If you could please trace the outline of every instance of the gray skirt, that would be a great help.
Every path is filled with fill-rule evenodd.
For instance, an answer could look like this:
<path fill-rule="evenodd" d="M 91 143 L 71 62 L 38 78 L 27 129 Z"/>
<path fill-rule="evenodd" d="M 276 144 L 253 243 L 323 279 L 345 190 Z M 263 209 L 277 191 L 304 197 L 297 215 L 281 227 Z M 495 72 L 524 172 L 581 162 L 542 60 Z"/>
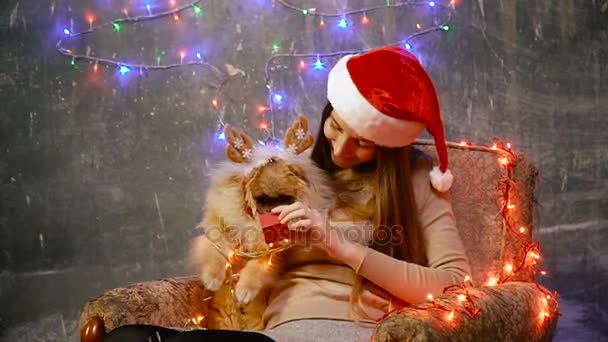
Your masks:
<path fill-rule="evenodd" d="M 361 342 L 368 342 L 375 331 L 376 325 L 371 323 L 357 323 L 350 321 L 327 319 L 303 319 L 286 322 L 275 327 L 261 332 L 279 342 L 315 342 L 319 341 L 330 342 L 348 342 L 352 341 Z"/>

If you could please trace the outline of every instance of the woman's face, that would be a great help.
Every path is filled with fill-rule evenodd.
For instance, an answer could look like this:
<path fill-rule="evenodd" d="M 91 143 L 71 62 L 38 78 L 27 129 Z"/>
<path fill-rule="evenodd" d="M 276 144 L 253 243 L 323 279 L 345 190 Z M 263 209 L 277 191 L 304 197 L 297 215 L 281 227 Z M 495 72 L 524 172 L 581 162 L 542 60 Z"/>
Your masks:
<path fill-rule="evenodd" d="M 329 140 L 331 146 L 332 160 L 337 166 L 343 169 L 349 168 L 371 161 L 375 158 L 377 150 L 377 145 L 370 141 L 356 135 L 352 129 L 346 125 L 342 119 L 333 110 L 331 114 L 326 120 L 323 128 L 325 137 Z"/>

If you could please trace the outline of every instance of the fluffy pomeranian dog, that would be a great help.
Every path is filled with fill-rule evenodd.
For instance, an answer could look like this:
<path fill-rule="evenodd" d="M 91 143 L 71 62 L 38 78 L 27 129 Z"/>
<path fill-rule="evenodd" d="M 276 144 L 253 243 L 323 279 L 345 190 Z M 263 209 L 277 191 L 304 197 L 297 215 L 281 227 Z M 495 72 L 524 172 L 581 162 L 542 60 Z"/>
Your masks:
<path fill-rule="evenodd" d="M 277 278 L 281 270 L 281 247 L 292 242 L 287 239 L 272 243 L 266 243 L 259 216 L 271 211 L 274 207 L 299 201 L 319 211 L 329 211 L 335 204 L 329 178 L 323 170 L 319 169 L 305 152 L 313 143 L 313 136 L 308 130 L 308 121 L 301 115 L 284 134 L 284 150 L 265 146 L 254 147 L 250 137 L 229 125 L 225 125 L 225 136 L 228 143 L 226 153 L 230 160 L 219 165 L 213 173 L 206 195 L 206 204 L 204 218 L 198 227 L 205 233 L 194 239 L 190 262 L 197 268 L 204 286 L 211 291 L 217 291 L 227 280 L 227 274 L 239 274 L 233 293 L 240 304 L 249 304 L 263 288 L 270 286 Z M 258 253 L 262 257 L 247 257 Z M 278 251 L 269 255 L 273 248 Z"/>

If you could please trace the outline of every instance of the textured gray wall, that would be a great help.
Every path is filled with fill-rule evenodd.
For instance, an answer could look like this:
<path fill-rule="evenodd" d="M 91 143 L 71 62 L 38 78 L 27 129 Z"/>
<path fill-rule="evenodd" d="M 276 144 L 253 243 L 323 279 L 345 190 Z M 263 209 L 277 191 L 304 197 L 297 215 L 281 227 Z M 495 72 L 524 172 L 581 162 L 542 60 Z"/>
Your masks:
<path fill-rule="evenodd" d="M 211 105 L 213 80 L 204 68 L 188 67 L 123 77 L 104 67 L 94 74 L 89 64 L 77 62 L 74 67 L 54 50 L 59 30 L 74 17 L 75 28 L 89 25 L 83 20 L 86 10 L 94 10 L 98 22 L 121 16 L 123 1 L 0 1 L 0 281 L 0 339 L 23 341 L 38 340 L 55 341 L 76 340 L 78 312 L 86 300 L 105 290 L 133 282 L 184 274 L 184 258 L 191 228 L 198 221 L 207 172 L 224 154 L 214 137 L 220 115 L 263 140 L 264 136 L 256 127 L 258 116 L 256 106 L 265 102 L 264 67 L 274 42 L 280 42 L 280 52 L 308 53 L 376 47 L 401 40 L 414 31 L 416 21 L 428 25 L 433 19 L 425 8 L 383 10 L 367 13 L 371 23 L 340 32 L 334 20 L 326 19 L 328 27 L 320 29 L 316 20 L 271 4 L 271 0 L 243 1 L 202 1 L 206 13 L 198 20 L 185 15 L 179 24 L 168 18 L 125 27 L 122 33 L 99 32 L 65 45 L 84 52 L 89 45 L 94 55 L 153 63 L 158 52 L 167 50 L 166 61 L 176 60 L 179 49 L 197 46 L 206 54 L 208 61 L 226 73 L 228 64 L 243 71 L 227 83 L 218 112 Z M 413 42 L 438 87 L 449 141 L 467 140 L 487 144 L 496 136 L 508 140 L 537 164 L 542 178 L 535 228 L 550 275 L 542 283 L 561 292 L 563 311 L 557 340 L 599 340 L 608 336 L 608 252 L 602 247 L 608 240 L 608 1 L 542 0 L 529 1 L 501 0 L 461 1 L 455 12 L 453 29 L 447 33 L 433 33 Z M 274 85 L 285 92 L 287 104 L 274 113 L 277 135 L 298 112 L 310 115 L 314 131 L 323 104 L 326 71 L 297 71 L 298 58 L 280 58 L 272 75 Z M 352 1 L 292 0 L 293 4 L 331 11 L 385 3 L 380 0 Z M 330 67 L 338 58 L 324 59 Z"/>

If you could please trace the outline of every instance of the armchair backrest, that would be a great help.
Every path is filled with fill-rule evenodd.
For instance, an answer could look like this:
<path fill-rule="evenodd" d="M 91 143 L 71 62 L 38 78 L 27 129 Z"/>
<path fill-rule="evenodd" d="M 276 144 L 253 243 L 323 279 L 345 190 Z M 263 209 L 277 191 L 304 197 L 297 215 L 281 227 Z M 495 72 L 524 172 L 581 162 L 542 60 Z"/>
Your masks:
<path fill-rule="evenodd" d="M 537 170 L 524 156 L 511 154 L 504 150 L 480 146 L 448 143 L 449 168 L 453 174 L 455 181 L 450 191 L 450 195 L 460 234 L 472 267 L 471 277 L 475 285 L 484 285 L 493 276 L 504 278 L 509 272 L 505 265 L 511 264 L 514 269 L 521 264 L 525 256 L 525 249 L 533 229 L 533 206 L 535 202 L 535 193 Z M 436 158 L 435 147 L 433 141 L 417 140 L 415 147 Z M 532 270 L 526 268 L 517 273 L 512 279 L 531 281 L 533 277 Z"/>

